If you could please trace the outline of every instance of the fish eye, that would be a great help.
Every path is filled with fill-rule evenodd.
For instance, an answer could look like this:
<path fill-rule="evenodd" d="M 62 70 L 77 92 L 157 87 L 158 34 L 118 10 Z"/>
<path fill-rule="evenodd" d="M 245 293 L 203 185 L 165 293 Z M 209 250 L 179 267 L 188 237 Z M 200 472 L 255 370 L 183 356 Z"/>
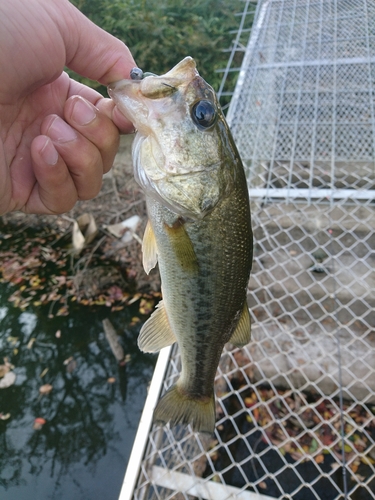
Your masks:
<path fill-rule="evenodd" d="M 215 123 L 217 114 L 216 109 L 213 103 L 207 100 L 201 100 L 194 104 L 192 109 L 191 114 L 193 120 L 198 127 L 205 129 L 211 127 Z"/>

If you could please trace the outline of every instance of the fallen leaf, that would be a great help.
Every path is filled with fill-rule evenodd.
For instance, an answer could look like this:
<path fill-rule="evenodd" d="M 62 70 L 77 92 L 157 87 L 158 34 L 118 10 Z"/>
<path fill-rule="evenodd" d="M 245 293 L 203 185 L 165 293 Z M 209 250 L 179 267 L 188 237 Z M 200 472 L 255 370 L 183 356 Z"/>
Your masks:
<path fill-rule="evenodd" d="M 31 349 L 33 345 L 36 340 L 36 338 L 34 337 L 30 339 L 27 345 L 27 348 L 30 349 Z"/>
<path fill-rule="evenodd" d="M 43 384 L 39 389 L 40 394 L 45 395 L 49 394 L 52 391 L 53 387 L 51 384 Z"/>
<path fill-rule="evenodd" d="M 111 225 L 104 226 L 109 232 L 117 238 L 121 238 L 122 243 L 129 243 L 133 238 L 135 232 L 138 226 L 141 221 L 140 217 L 137 215 L 135 215 L 119 223 Z"/>
<path fill-rule="evenodd" d="M 19 339 L 18 338 L 18 337 L 13 336 L 9 336 L 8 335 L 7 340 L 11 345 L 13 345 L 17 344 Z"/>
<path fill-rule="evenodd" d="M 154 300 L 152 299 L 148 299 L 142 298 L 140 302 L 139 309 L 140 314 L 145 315 L 147 315 L 151 313 L 154 309 Z"/>
<path fill-rule="evenodd" d="M 8 388 L 9 387 L 14 384 L 14 383 L 16 379 L 16 375 L 14 372 L 10 371 L 9 371 L 3 376 L 0 381 L 0 389 Z"/>
<path fill-rule="evenodd" d="M 255 405 L 256 404 L 256 400 L 255 402 L 251 397 L 245 397 L 244 399 L 244 403 L 247 408 L 249 408 Z"/>
<path fill-rule="evenodd" d="M 73 222 L 72 235 L 72 239 L 73 247 L 76 253 L 80 253 L 83 248 L 90 243 L 91 243 L 96 236 L 98 232 L 97 226 L 94 218 L 91 214 L 85 213 L 80 216 Z"/>
<path fill-rule="evenodd" d="M 47 421 L 43 418 L 39 417 L 37 419 L 36 417 L 34 421 L 33 428 L 35 430 L 40 430 L 42 427 L 46 422 Z"/>
<path fill-rule="evenodd" d="M 375 460 L 370 457 L 366 456 L 362 456 L 361 458 L 361 462 L 367 465 L 371 465 L 375 464 Z"/>
<path fill-rule="evenodd" d="M 72 373 L 77 367 L 77 362 L 72 356 L 71 359 L 70 358 L 67 364 L 66 362 L 66 370 L 68 373 Z"/>
<path fill-rule="evenodd" d="M 120 361 L 119 360 L 119 365 L 123 367 L 124 366 L 131 360 L 131 356 L 130 354 L 126 354 L 124 358 Z"/>
<path fill-rule="evenodd" d="M 128 302 L 128 305 L 131 305 L 132 304 L 141 298 L 142 295 L 140 293 L 136 293 Z"/>
<path fill-rule="evenodd" d="M 119 337 L 117 334 L 115 329 L 109 319 L 104 319 L 102 322 L 106 338 L 109 344 L 113 354 L 117 360 L 117 361 L 121 362 L 124 358 L 124 351 L 119 341 Z"/>
<path fill-rule="evenodd" d="M 10 370 L 11 369 L 11 365 L 7 362 L 5 364 L 1 365 L 0 366 L 0 378 L 4 377 Z"/>
<path fill-rule="evenodd" d="M 49 368 L 45 368 L 41 373 L 40 376 L 40 378 L 43 378 L 46 374 L 48 372 Z"/>
<path fill-rule="evenodd" d="M 68 307 L 66 306 L 64 306 L 59 308 L 56 314 L 56 316 L 67 316 L 69 313 Z"/>
<path fill-rule="evenodd" d="M 142 320 L 138 317 L 132 317 L 131 319 L 130 326 L 133 326 L 140 322 Z"/>

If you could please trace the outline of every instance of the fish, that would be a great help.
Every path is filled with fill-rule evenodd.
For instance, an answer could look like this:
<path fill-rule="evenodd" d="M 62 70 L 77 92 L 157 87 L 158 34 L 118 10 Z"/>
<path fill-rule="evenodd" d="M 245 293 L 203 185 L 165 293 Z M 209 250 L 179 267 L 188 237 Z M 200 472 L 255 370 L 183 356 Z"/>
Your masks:
<path fill-rule="evenodd" d="M 133 145 L 134 177 L 145 193 L 148 216 L 142 247 L 144 268 L 147 274 L 158 264 L 161 279 L 162 299 L 140 331 L 138 346 L 143 352 L 156 352 L 177 341 L 181 357 L 181 371 L 178 381 L 159 400 L 154 410 L 153 419 L 156 424 L 191 425 L 192 431 L 213 434 L 215 427 L 215 406 L 214 379 L 224 345 L 229 342 L 240 348 L 249 342 L 251 329 L 249 309 L 247 303 L 247 289 L 252 263 L 253 242 L 247 182 L 242 162 L 214 90 L 198 73 L 194 59 L 187 56 L 164 75 L 149 74 L 117 82 L 110 85 L 107 91 L 120 110 L 134 125 L 137 130 Z"/>

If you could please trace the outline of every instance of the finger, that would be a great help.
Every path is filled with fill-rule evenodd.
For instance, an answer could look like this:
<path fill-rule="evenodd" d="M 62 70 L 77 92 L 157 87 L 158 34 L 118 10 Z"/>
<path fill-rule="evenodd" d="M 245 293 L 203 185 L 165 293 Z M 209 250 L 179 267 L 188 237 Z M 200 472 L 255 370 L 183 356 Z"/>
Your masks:
<path fill-rule="evenodd" d="M 135 132 L 135 128 L 133 124 L 129 121 L 119 109 L 117 105 L 113 108 L 112 117 L 112 119 L 114 123 L 119 129 L 121 131 L 125 133 L 133 133 Z"/>
<path fill-rule="evenodd" d="M 97 108 L 103 113 L 111 119 L 116 126 L 120 131 L 120 133 L 127 134 L 134 133 L 135 129 L 133 124 L 120 112 L 112 99 L 107 99 L 101 98 L 96 104 Z"/>
<path fill-rule="evenodd" d="M 41 129 L 42 134 L 47 135 L 51 140 L 56 149 L 68 168 L 78 194 L 78 198 L 82 200 L 90 199 L 94 197 L 98 194 L 102 183 L 103 167 L 102 158 L 98 148 L 92 142 L 86 138 L 57 115 L 50 115 L 42 122 Z"/>
<path fill-rule="evenodd" d="M 68 91 L 67 93 L 68 99 L 75 96 L 81 96 L 97 108 L 104 114 L 113 121 L 122 134 L 133 133 L 134 129 L 132 124 L 122 113 L 117 110 L 117 107 L 112 99 L 105 98 L 97 91 L 85 85 L 70 78 L 67 73 L 63 72 L 59 78 L 64 86 L 68 83 Z"/>
<path fill-rule="evenodd" d="M 78 198 L 78 194 L 68 168 L 60 155 L 59 155 L 50 138 L 45 136 L 38 136 L 33 141 L 31 145 L 31 154 L 36 182 L 23 210 L 28 213 L 47 214 L 56 214 L 68 211 L 73 207 Z"/>
<path fill-rule="evenodd" d="M 66 52 L 66 65 L 78 73 L 91 79 L 96 80 L 105 85 L 118 80 L 129 77 L 130 71 L 136 64 L 127 46 L 121 41 L 97 26 L 72 5 L 67 2 L 63 2 L 57 7 L 61 7 L 60 15 L 55 19 L 60 27 L 60 33 L 65 42 Z"/>
<path fill-rule="evenodd" d="M 11 204 L 12 191 L 11 180 L 9 173 L 9 169 L 7 163 L 4 145 L 2 140 L 0 140 L 0 216 L 4 214 L 8 211 L 13 208 Z"/>
<path fill-rule="evenodd" d="M 102 168 L 104 173 L 108 172 L 112 165 L 119 146 L 119 131 L 110 118 L 98 110 L 99 109 L 85 99 L 79 96 L 73 96 L 67 100 L 64 110 L 64 115 L 67 122 L 84 137 L 96 146 L 101 156 L 102 162 Z"/>

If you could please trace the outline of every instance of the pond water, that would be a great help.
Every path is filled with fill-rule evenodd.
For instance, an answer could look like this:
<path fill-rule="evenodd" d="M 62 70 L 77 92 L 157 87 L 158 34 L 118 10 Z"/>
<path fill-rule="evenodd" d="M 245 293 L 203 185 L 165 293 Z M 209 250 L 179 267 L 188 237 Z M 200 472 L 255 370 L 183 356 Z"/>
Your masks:
<path fill-rule="evenodd" d="M 136 339 L 141 325 L 131 321 L 137 309 L 137 303 L 112 314 L 107 307 L 92 308 L 82 306 L 71 309 L 69 316 L 48 318 L 48 307 L 28 308 L 22 312 L 7 301 L 13 288 L 0 283 L 0 365 L 7 356 L 16 375 L 16 382 L 11 386 L 0 390 L 0 415 L 6 420 L 0 420 L 0 500 L 61 499 L 100 500 L 117 500 L 146 396 L 147 386 L 151 379 L 156 357 L 142 354 L 137 348 Z M 130 355 L 130 361 L 123 367 L 119 366 L 105 337 L 102 321 L 105 317 L 109 318 L 116 329 L 125 352 Z M 53 389 L 43 396 L 40 392 L 40 386 L 51 384 Z M 45 419 L 39 430 L 35 429 L 35 419 Z"/>

